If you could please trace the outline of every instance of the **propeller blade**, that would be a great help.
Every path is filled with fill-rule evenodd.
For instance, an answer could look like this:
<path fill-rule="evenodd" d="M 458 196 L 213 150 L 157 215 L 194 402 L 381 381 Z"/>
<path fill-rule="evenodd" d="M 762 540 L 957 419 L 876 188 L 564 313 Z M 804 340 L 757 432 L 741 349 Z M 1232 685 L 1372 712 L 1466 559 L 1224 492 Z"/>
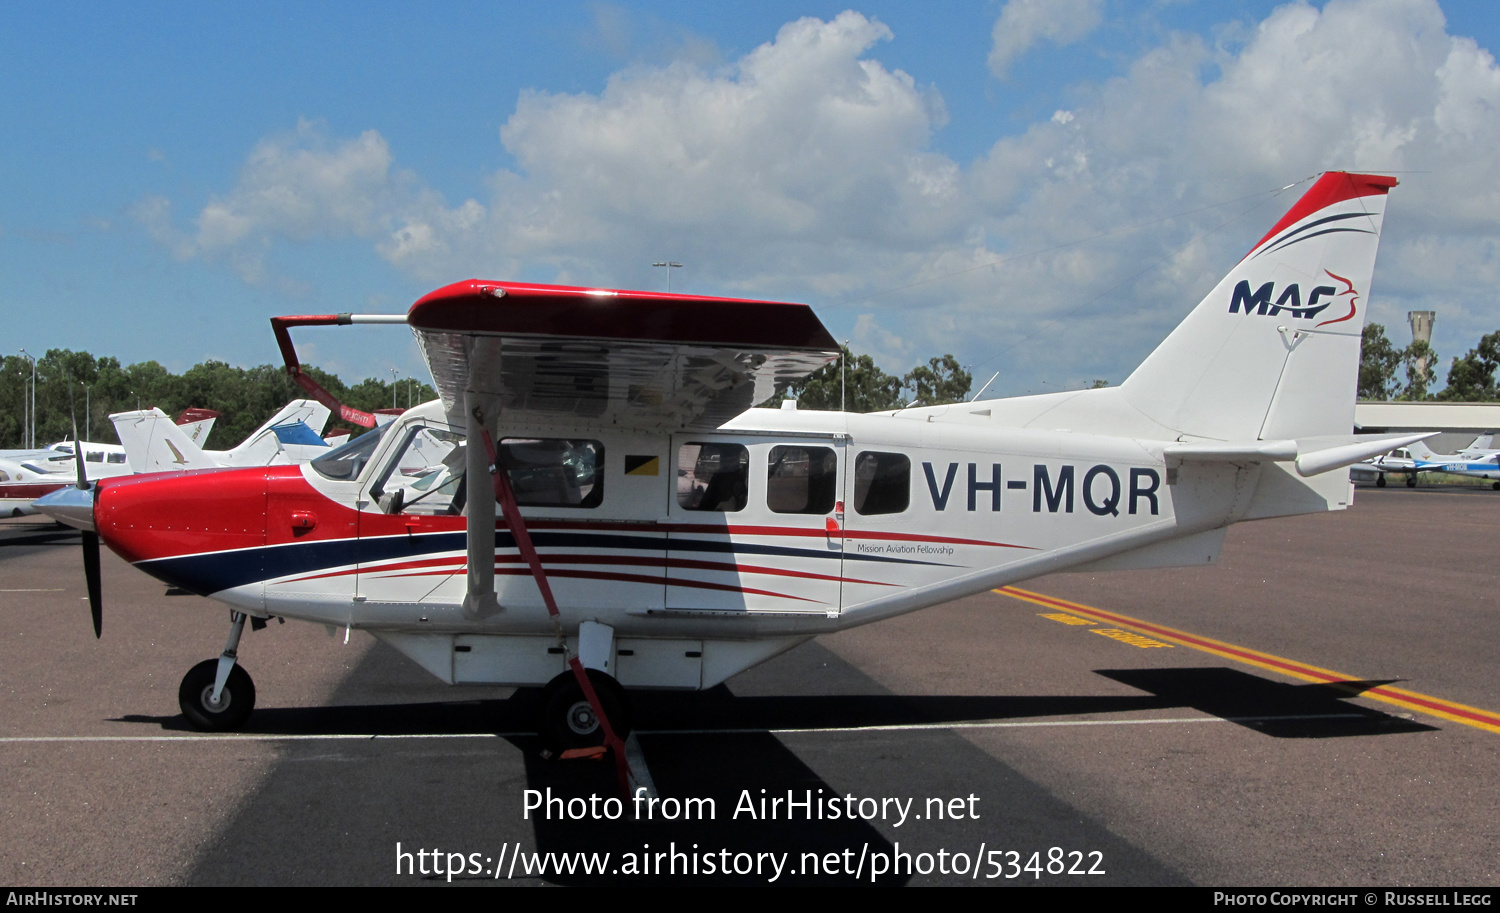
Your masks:
<path fill-rule="evenodd" d="M 76 407 L 72 402 L 72 387 L 69 383 L 70 405 L 72 409 L 73 443 L 77 477 L 76 490 L 88 493 L 90 526 L 82 531 L 83 560 L 91 617 L 96 639 L 102 638 L 102 597 L 99 537 L 92 524 L 92 510 L 94 494 L 87 478 L 83 445 L 77 430 Z"/>
<path fill-rule="evenodd" d="M 81 490 L 87 490 L 89 486 L 85 467 L 83 446 L 78 434 L 75 412 L 72 416 L 72 434 L 77 478 L 76 487 Z M 72 388 L 70 383 L 69 390 L 71 408 L 72 402 Z"/>
<path fill-rule="evenodd" d="M 90 529 L 82 532 L 84 567 L 93 627 L 97 639 L 102 636 L 102 608 L 99 535 Z"/>

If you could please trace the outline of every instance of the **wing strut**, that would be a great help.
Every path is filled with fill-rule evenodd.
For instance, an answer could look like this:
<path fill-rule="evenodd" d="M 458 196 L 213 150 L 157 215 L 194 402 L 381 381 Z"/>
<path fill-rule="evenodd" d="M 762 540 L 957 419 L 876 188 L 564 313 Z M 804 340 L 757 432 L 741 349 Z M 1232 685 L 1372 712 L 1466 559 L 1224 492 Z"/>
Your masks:
<path fill-rule="evenodd" d="M 335 412 L 341 420 L 367 428 L 376 427 L 375 415 L 345 405 L 302 370 L 289 334 L 290 326 L 344 325 L 374 323 L 407 323 L 406 315 L 359 315 L 345 313 L 332 315 L 271 317 L 273 332 L 283 356 L 287 371 L 294 382 L 316 400 Z"/>
<path fill-rule="evenodd" d="M 635 779 L 629 765 L 623 742 L 615 732 L 579 657 L 568 650 L 566 638 L 561 627 L 560 614 L 547 577 L 513 493 L 508 474 L 498 466 L 498 454 L 492 437 L 484 422 L 482 411 L 476 406 L 472 414 L 480 430 L 488 461 L 487 468 L 493 479 L 495 496 L 501 505 L 506 523 L 522 556 L 526 561 L 552 619 L 559 644 L 564 651 L 567 662 L 604 731 L 605 744 L 614 757 L 619 784 L 625 799 L 631 798 L 631 783 Z"/>

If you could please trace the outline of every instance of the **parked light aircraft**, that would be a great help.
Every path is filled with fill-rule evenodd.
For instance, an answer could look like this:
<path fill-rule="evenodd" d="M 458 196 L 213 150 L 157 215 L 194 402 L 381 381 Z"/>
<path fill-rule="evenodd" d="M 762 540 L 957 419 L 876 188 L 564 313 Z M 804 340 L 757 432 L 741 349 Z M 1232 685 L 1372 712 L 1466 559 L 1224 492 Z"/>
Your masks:
<path fill-rule="evenodd" d="M 1121 386 L 870 414 L 750 408 L 838 356 L 836 341 L 805 305 L 469 280 L 424 296 L 404 316 L 348 315 L 272 319 L 290 371 L 304 389 L 337 406 L 296 364 L 289 327 L 404 322 L 416 334 L 441 396 L 307 464 L 110 480 L 52 497 L 49 512 L 93 530 L 118 554 L 167 583 L 226 602 L 233 611 L 226 650 L 188 672 L 178 694 L 187 721 L 205 730 L 241 727 L 254 705 L 254 686 L 237 659 L 244 623 L 279 616 L 370 632 L 446 682 L 543 686 L 542 729 L 555 744 L 617 744 L 629 724 L 628 688 L 707 689 L 810 638 L 1061 570 L 1142 568 L 1214 563 L 1231 522 L 1347 508 L 1353 488 L 1342 468 L 1426 435 L 1351 435 L 1361 332 L 1390 177 L 1325 173 Z"/>
<path fill-rule="evenodd" d="M 1385 487 L 1387 474 L 1405 474 L 1407 487 L 1417 487 L 1417 473 L 1435 471 L 1487 479 L 1500 480 L 1500 450 L 1489 448 L 1494 438 L 1490 432 L 1477 437 L 1466 447 L 1453 454 L 1438 454 L 1432 451 L 1421 441 L 1363 462 L 1354 467 L 1356 472 L 1376 473 L 1376 487 Z M 1496 481 L 1492 487 L 1500 492 L 1500 481 Z"/>
<path fill-rule="evenodd" d="M 307 461 L 328 452 L 329 445 L 319 436 L 331 415 L 329 408 L 314 400 L 301 399 L 290 402 L 232 449 L 225 451 L 207 451 L 157 408 L 109 415 L 133 472 L 140 473 L 233 467 L 277 465 Z"/>
<path fill-rule="evenodd" d="M 75 471 L 75 446 L 73 441 L 62 441 L 40 450 L 0 451 L 0 514 L 13 517 L 37 513 L 33 504 L 36 499 L 72 484 Z M 133 473 L 123 446 L 84 441 L 82 449 L 89 477 L 96 479 Z M 219 414 L 211 410 L 191 408 L 180 413 L 174 421 L 180 434 L 192 441 L 204 440 Z"/>
<path fill-rule="evenodd" d="M 1464 450 L 1456 454 L 1436 454 L 1420 442 L 1409 445 L 1409 451 L 1414 459 L 1417 471 L 1433 471 L 1482 479 L 1493 480 L 1492 488 L 1500 492 L 1500 451 L 1483 449 L 1476 446 L 1481 442 L 1477 441 Z"/>

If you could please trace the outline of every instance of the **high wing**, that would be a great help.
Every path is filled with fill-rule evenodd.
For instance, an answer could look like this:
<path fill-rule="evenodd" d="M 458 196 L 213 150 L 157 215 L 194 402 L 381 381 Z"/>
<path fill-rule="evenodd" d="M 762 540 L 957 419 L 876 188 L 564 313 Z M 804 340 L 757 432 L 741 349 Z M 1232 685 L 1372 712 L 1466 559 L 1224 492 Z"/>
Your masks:
<path fill-rule="evenodd" d="M 466 399 L 486 402 L 509 423 L 660 432 L 713 429 L 838 358 L 838 345 L 808 306 L 788 303 L 470 280 L 443 287 L 417 301 L 408 315 L 450 422 L 463 426 Z"/>

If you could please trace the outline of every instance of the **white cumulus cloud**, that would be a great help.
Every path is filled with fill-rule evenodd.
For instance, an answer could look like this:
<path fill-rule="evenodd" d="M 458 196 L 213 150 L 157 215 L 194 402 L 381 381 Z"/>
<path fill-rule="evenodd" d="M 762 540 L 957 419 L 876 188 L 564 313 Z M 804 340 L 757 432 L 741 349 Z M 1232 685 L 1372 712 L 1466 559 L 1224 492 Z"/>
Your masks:
<path fill-rule="evenodd" d="M 809 300 L 836 330 L 896 359 L 953 351 L 982 376 L 1004 369 L 993 390 L 1045 389 L 1123 377 L 1300 192 L 1267 193 L 1326 169 L 1405 171 L 1391 202 L 1372 302 L 1376 319 L 1399 327 L 1406 309 L 1438 309 L 1438 349 L 1451 354 L 1500 324 L 1483 286 L 1464 279 L 1497 274 L 1500 198 L 1491 168 L 1500 140 L 1500 71 L 1487 48 L 1450 33 L 1433 0 L 1333 0 L 1321 9 L 1297 2 L 1282 6 L 1223 46 L 1189 34 L 1169 34 L 1110 79 L 1073 90 L 1067 110 L 1046 114 L 965 166 L 933 150 L 932 139 L 948 117 L 936 91 L 876 59 L 891 30 L 856 12 L 788 23 L 768 42 L 725 66 L 690 62 L 622 68 L 596 93 L 523 92 L 498 138 L 517 166 L 493 173 L 472 198 L 451 203 L 396 163 L 397 155 L 376 130 L 340 139 L 314 121 L 262 141 L 249 155 L 234 186 L 209 200 L 185 228 L 165 198 L 142 200 L 135 214 L 149 234 L 179 258 L 218 258 L 252 281 L 267 281 L 266 253 L 273 245 L 358 237 L 400 271 L 440 283 L 471 275 L 624 287 L 659 287 L 649 263 L 666 257 L 688 265 L 675 279 L 699 291 Z M 1101 14 L 1099 3 L 1086 3 L 1055 27 L 1057 5 L 1012 1 L 997 21 L 996 52 L 1007 62 L 1040 39 L 1065 44 Z"/>
<path fill-rule="evenodd" d="M 1004 77 L 1012 63 L 1042 39 L 1059 46 L 1067 46 L 1089 35 L 1102 21 L 1103 0 L 1008 0 L 994 26 L 992 33 L 992 47 L 987 62 L 992 74 Z"/>

